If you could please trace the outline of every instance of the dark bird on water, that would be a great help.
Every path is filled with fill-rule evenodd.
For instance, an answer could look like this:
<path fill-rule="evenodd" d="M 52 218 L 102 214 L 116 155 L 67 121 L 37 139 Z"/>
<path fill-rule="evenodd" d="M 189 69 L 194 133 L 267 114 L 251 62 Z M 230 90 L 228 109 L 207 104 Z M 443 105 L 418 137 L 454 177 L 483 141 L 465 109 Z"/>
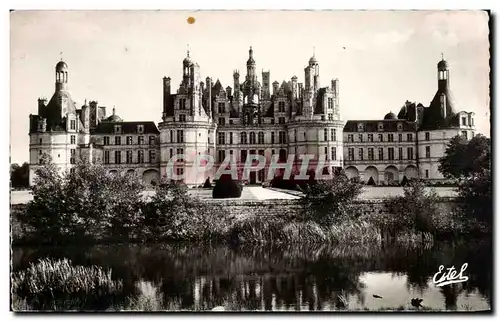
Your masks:
<path fill-rule="evenodd" d="M 421 302 L 424 300 L 422 299 L 418 298 L 415 298 L 411 299 L 411 305 L 414 307 L 418 308 L 422 307 Z"/>
<path fill-rule="evenodd" d="M 373 293 L 373 297 L 376 298 L 382 299 L 382 297 L 378 295 L 374 294 Z"/>

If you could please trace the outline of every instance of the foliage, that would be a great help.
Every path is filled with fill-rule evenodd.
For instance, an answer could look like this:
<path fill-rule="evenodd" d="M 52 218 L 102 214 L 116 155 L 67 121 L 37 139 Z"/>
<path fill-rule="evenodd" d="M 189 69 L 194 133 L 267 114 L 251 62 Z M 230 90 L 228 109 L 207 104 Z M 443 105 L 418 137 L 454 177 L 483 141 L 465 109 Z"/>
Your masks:
<path fill-rule="evenodd" d="M 230 175 L 221 175 L 221 177 L 217 180 L 212 192 L 212 198 L 237 198 L 241 197 L 242 189 L 243 191 L 243 186 L 238 182 L 232 179 Z"/>
<path fill-rule="evenodd" d="M 22 302 L 24 307 L 28 306 L 35 310 L 75 310 L 98 309 L 105 308 L 114 302 L 120 302 L 123 298 L 122 293 L 123 287 L 122 282 L 113 280 L 111 270 L 105 270 L 101 267 L 97 266 L 86 267 L 73 265 L 68 259 L 61 260 L 41 259 L 35 263 L 31 263 L 29 268 L 12 274 L 12 293 L 23 300 Z"/>
<path fill-rule="evenodd" d="M 210 180 L 210 178 L 208 177 L 205 182 L 203 186 L 203 188 L 211 188 L 212 186 Z"/>
<path fill-rule="evenodd" d="M 460 136 L 454 137 L 449 144 L 444 157 L 440 159 L 440 170 L 446 178 L 453 178 L 459 181 L 459 196 L 463 199 L 465 206 L 465 212 L 470 220 L 477 220 L 489 224 L 492 222 L 492 214 L 493 210 L 492 197 L 491 162 L 491 140 L 482 135 L 477 135 L 468 141 Z"/>
<path fill-rule="evenodd" d="M 307 185 L 303 190 L 305 195 L 302 200 L 304 205 L 303 220 L 310 220 L 322 225 L 330 225 L 342 219 L 348 218 L 349 214 L 353 212 L 353 202 L 362 192 L 363 185 L 356 179 L 349 179 L 345 174 L 336 175 L 330 180 L 320 180 L 313 184 Z"/>
<path fill-rule="evenodd" d="M 189 197 L 186 185 L 179 182 L 162 180 L 156 189 L 156 193 L 145 206 L 145 214 L 144 223 L 145 239 L 149 241 L 172 240 L 185 240 L 198 241 L 220 239 L 224 237 L 227 233 L 231 220 L 227 212 L 220 205 L 212 203 L 204 203 L 197 199 Z"/>
<path fill-rule="evenodd" d="M 138 179 L 128 176 L 108 175 L 103 167 L 86 163 L 78 163 L 70 173 L 62 176 L 54 164 L 49 161 L 36 171 L 35 184 L 33 188 L 33 200 L 27 204 L 26 212 L 19 219 L 33 229 L 35 239 L 43 240 L 49 242 L 64 242 L 70 239 L 81 241 L 93 239 L 100 239 L 105 235 L 111 235 L 116 238 L 124 239 L 134 236 L 130 235 L 140 220 L 142 202 L 141 198 L 142 186 Z"/>
<path fill-rule="evenodd" d="M 439 214 L 439 209 L 437 203 L 439 199 L 435 190 L 426 191 L 425 185 L 421 182 L 417 180 L 410 180 L 407 186 L 404 187 L 404 195 L 395 197 L 387 200 L 386 203 L 388 211 L 387 215 L 391 215 L 391 219 L 385 219 L 386 225 L 380 227 L 398 231 L 407 229 L 425 232 L 435 231 L 431 219 Z"/>
<path fill-rule="evenodd" d="M 439 169 L 446 178 L 466 179 L 485 169 L 491 169 L 491 140 L 483 135 L 478 134 L 469 141 L 460 135 L 453 137 L 447 147 L 445 154 L 439 161 L 440 162 Z"/>
<path fill-rule="evenodd" d="M 25 161 L 20 167 L 18 163 L 11 164 L 10 171 L 10 175 L 11 187 L 16 188 L 28 188 L 29 186 L 29 164 Z"/>

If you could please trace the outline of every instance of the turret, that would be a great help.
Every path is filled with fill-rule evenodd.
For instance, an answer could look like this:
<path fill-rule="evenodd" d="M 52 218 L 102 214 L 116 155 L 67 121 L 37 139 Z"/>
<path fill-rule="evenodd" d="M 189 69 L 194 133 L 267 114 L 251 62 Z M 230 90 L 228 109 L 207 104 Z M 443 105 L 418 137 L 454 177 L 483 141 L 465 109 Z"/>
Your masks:
<path fill-rule="evenodd" d="M 68 68 L 67 64 L 63 61 L 62 60 L 57 63 L 55 70 L 55 87 L 56 91 L 67 90 L 68 78 Z"/>
<path fill-rule="evenodd" d="M 449 73 L 449 67 L 447 61 L 446 62 L 442 56 L 442 60 L 437 64 L 438 80 L 438 87 L 440 91 L 445 91 L 448 89 Z"/>
<path fill-rule="evenodd" d="M 264 72 L 263 70 L 262 75 L 262 83 L 263 81 L 262 90 L 262 97 L 265 99 L 269 99 L 270 95 L 270 71 L 269 71 Z"/>
<path fill-rule="evenodd" d="M 276 81 L 274 81 L 273 84 L 273 95 L 277 95 L 279 88 L 279 83 Z"/>

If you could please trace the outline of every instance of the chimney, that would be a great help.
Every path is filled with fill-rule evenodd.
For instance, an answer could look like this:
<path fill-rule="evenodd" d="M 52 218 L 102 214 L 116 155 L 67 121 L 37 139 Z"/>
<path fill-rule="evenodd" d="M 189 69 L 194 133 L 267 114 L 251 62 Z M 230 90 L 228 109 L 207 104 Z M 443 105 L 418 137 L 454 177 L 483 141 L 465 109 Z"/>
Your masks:
<path fill-rule="evenodd" d="M 302 99 L 303 97 L 303 92 L 304 88 L 303 87 L 303 83 L 299 83 L 298 86 L 298 91 L 299 99 Z"/>
<path fill-rule="evenodd" d="M 334 92 L 334 96 L 338 96 L 339 90 L 339 80 L 337 79 L 333 79 L 331 83 L 333 94 Z"/>
<path fill-rule="evenodd" d="M 276 95 L 278 92 L 279 87 L 279 83 L 276 81 L 274 81 L 273 84 L 273 95 Z"/>
<path fill-rule="evenodd" d="M 211 94 L 212 90 L 212 85 L 211 80 L 208 76 L 206 79 L 207 91 L 207 103 L 208 115 L 210 119 L 212 115 L 212 98 Z"/>
<path fill-rule="evenodd" d="M 232 95 L 232 89 L 229 85 L 226 89 L 227 97 L 233 96 Z"/>

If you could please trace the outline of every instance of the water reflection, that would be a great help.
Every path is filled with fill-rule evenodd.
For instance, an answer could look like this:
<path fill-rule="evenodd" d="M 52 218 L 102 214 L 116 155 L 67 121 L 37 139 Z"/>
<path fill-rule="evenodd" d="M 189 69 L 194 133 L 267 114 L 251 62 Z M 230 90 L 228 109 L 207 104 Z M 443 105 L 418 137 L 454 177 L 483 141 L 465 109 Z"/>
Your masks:
<path fill-rule="evenodd" d="M 13 270 L 26 268 L 30 262 L 42 257 L 69 258 L 76 264 L 88 265 L 95 264 L 113 269 L 113 276 L 124 280 L 125 289 L 131 293 L 137 293 L 137 282 L 147 282 L 147 288 L 152 287 L 159 293 L 164 307 L 179 310 L 206 310 L 222 305 L 228 310 L 377 310 L 383 308 L 408 308 L 412 297 L 424 298 L 422 305 L 434 309 L 461 310 L 480 310 L 489 309 L 491 305 L 492 269 L 491 240 L 466 244 L 441 243 L 426 249 L 413 249 L 400 247 L 396 245 L 378 248 L 310 246 L 278 247 L 280 248 L 177 245 L 103 245 L 86 248 L 76 247 L 27 248 L 21 247 L 13 249 Z M 466 274 L 469 278 L 468 282 L 438 288 L 432 282 L 432 277 L 439 265 L 460 267 L 465 262 L 470 263 Z M 373 298 L 374 293 L 383 298 Z"/>

